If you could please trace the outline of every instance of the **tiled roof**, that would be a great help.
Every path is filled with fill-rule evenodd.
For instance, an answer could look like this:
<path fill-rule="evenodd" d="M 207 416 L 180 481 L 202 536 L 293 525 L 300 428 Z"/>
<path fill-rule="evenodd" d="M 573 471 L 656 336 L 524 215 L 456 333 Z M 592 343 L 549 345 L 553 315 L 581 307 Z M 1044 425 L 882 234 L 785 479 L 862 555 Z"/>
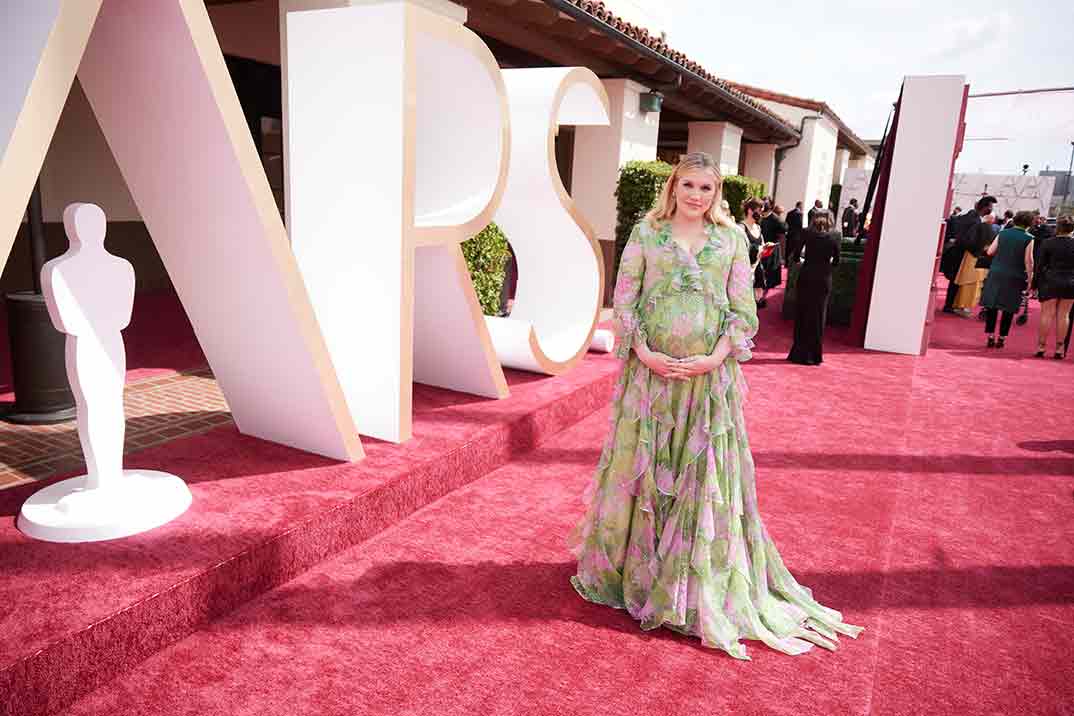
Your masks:
<path fill-rule="evenodd" d="M 752 96 L 819 112 L 825 111 L 827 105 L 821 101 L 793 96 L 762 88 L 735 82 L 729 82 L 735 89 Z"/>
<path fill-rule="evenodd" d="M 823 114 L 831 119 L 837 126 L 841 134 L 860 152 L 872 154 L 872 150 L 868 143 L 857 136 L 826 103 L 812 99 L 798 97 L 739 83 L 728 82 L 735 90 L 754 97 L 814 111 Z"/>
<path fill-rule="evenodd" d="M 748 94 L 738 90 L 734 84 L 717 77 L 683 53 L 669 46 L 664 39 L 651 33 L 647 29 L 630 23 L 608 10 L 600 0 L 566 0 L 571 4 L 675 63 L 692 73 L 718 86 L 742 102 L 767 115 L 797 134 L 797 128 Z"/>

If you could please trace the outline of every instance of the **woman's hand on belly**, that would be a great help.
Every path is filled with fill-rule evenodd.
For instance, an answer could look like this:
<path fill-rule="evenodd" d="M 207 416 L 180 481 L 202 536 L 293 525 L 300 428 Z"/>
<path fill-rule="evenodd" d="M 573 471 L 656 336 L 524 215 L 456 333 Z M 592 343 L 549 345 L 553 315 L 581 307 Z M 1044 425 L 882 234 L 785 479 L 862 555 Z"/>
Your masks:
<path fill-rule="evenodd" d="M 711 354 L 695 355 L 680 359 L 673 359 L 673 377 L 678 379 L 687 380 L 716 371 L 725 362 L 730 351 L 730 343 L 727 336 L 722 336 Z"/>
<path fill-rule="evenodd" d="M 672 368 L 672 377 L 676 379 L 687 380 L 710 373 L 718 369 L 723 360 L 718 360 L 715 355 L 701 355 L 691 356 L 680 359 L 671 359 L 675 362 Z"/>
<path fill-rule="evenodd" d="M 687 380 L 688 378 L 680 376 L 679 365 L 679 359 L 673 358 L 662 353 L 654 351 L 643 345 L 635 344 L 634 349 L 640 361 L 656 374 L 666 379 L 679 380 Z"/>

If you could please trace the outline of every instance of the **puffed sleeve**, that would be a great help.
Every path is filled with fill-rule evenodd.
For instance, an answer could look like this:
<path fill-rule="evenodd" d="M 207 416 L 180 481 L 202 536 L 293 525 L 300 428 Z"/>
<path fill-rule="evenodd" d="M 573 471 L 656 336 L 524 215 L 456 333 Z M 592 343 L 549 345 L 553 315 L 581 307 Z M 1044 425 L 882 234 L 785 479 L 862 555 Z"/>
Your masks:
<path fill-rule="evenodd" d="M 736 249 L 727 280 L 727 294 L 729 302 L 729 309 L 724 319 L 721 333 L 730 337 L 731 349 L 729 356 L 739 362 L 748 361 L 752 356 L 753 338 L 758 328 L 757 310 L 753 289 L 753 273 L 749 259 L 748 241 L 743 231 L 739 228 L 735 233 Z"/>
<path fill-rule="evenodd" d="M 645 257 L 640 235 L 641 230 L 639 225 L 634 227 L 621 256 L 613 300 L 613 316 L 616 339 L 616 356 L 625 360 L 629 355 L 636 338 L 645 339 L 644 330 L 640 322 L 639 305 L 645 269 Z"/>

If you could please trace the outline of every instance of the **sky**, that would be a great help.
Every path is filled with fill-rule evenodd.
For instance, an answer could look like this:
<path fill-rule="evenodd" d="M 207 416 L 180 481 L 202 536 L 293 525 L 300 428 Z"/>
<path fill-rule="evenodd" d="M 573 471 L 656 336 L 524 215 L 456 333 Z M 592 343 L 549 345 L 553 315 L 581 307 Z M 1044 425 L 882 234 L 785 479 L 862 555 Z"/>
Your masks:
<path fill-rule="evenodd" d="M 972 93 L 1074 86 L 1074 0 L 998 1 L 978 0 L 880 2 L 876 0 L 851 2 L 780 0 L 767 4 L 713 0 L 652 0 L 658 20 L 666 27 L 669 45 L 687 54 L 719 77 L 826 102 L 858 136 L 868 140 L 880 137 L 904 75 L 937 74 L 965 74 Z M 956 171 L 1015 174 L 1027 163 L 1030 175 L 1048 167 L 1065 172 L 1070 161 L 1074 134 L 1074 92 L 968 100 L 966 141 Z"/>

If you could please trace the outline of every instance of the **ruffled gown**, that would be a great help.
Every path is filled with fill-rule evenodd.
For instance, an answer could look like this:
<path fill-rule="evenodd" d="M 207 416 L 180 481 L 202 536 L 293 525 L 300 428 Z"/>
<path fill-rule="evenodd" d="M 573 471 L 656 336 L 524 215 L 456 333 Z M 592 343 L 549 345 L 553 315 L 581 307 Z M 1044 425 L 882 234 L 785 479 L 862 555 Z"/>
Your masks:
<path fill-rule="evenodd" d="M 747 389 L 739 364 L 749 359 L 758 324 L 746 237 L 738 227 L 708 227 L 708 242 L 692 257 L 672 240 L 670 224 L 651 226 L 645 221 L 635 227 L 622 255 L 614 300 L 618 355 L 626 360 L 615 392 L 610 429 L 594 479 L 586 493 L 587 512 L 570 539 L 579 563 L 572 585 L 586 600 L 626 610 L 646 629 L 665 627 L 700 638 L 704 645 L 721 649 L 740 659 L 749 659 L 741 639 L 755 639 L 788 654 L 802 654 L 815 644 L 834 650 L 838 633 L 856 637 L 862 628 L 844 624 L 840 613 L 815 602 L 809 589 L 798 584 L 785 566 L 759 515 L 752 458 L 742 408 Z M 723 334 L 730 336 L 732 353 L 718 371 L 685 381 L 666 380 L 650 371 L 629 348 L 640 335 L 651 349 L 675 357 L 710 353 Z"/>

